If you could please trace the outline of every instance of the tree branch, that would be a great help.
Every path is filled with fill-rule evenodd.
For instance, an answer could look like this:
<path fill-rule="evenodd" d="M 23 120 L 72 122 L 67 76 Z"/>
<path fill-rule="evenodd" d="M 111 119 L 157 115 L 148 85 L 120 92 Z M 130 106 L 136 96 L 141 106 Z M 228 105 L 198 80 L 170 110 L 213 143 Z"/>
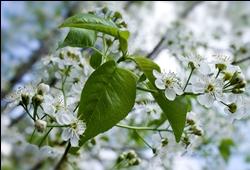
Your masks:
<path fill-rule="evenodd" d="M 250 56 L 245 58 L 244 58 L 237 61 L 232 62 L 233 65 L 236 65 L 246 61 L 250 60 Z"/>
<path fill-rule="evenodd" d="M 163 45 L 166 39 L 166 35 L 164 35 L 155 46 L 153 49 L 146 57 L 149 58 L 153 59 L 156 58 L 156 57 L 160 52 L 163 48 L 162 47 L 162 43 Z M 183 13 L 181 13 L 179 18 L 183 20 L 188 17 L 188 16 L 193 9 L 199 4 L 204 1 L 196 1 L 192 3 L 188 8 L 183 11 Z"/>

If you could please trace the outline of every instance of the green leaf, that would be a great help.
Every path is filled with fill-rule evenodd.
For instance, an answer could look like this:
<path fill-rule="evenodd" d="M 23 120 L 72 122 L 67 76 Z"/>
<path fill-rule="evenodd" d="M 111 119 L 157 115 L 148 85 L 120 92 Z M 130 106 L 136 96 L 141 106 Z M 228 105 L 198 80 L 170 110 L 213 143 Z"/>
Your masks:
<path fill-rule="evenodd" d="M 98 53 L 99 52 L 94 52 L 91 57 L 90 59 L 90 63 L 91 67 L 95 69 L 99 67 L 101 65 L 102 61 L 102 54 Z"/>
<path fill-rule="evenodd" d="M 80 141 L 80 145 L 84 144 L 88 140 L 93 137 L 108 130 L 117 124 L 121 120 L 125 118 L 134 105 L 136 92 L 136 82 L 137 80 L 133 73 L 127 70 L 118 67 L 114 61 L 108 61 L 93 72 L 87 81 L 82 91 L 80 103 L 78 113 L 79 118 L 86 122 L 86 130 L 82 136 Z"/>
<path fill-rule="evenodd" d="M 129 37 L 129 31 L 125 30 L 122 30 L 117 27 L 115 23 L 111 20 L 106 19 L 98 17 L 92 14 L 77 14 L 65 20 L 59 27 L 59 28 L 68 27 L 82 28 L 104 33 L 115 37 L 118 39 L 119 39 L 121 50 L 124 52 L 122 53 L 126 53 L 127 49 L 127 41 Z"/>
<path fill-rule="evenodd" d="M 164 93 L 160 92 L 159 94 L 153 93 L 152 94 L 154 97 L 156 101 L 166 115 L 169 122 L 173 130 L 175 137 L 176 141 L 179 142 L 182 135 L 186 120 L 186 115 L 190 106 L 188 102 L 184 96 L 178 96 L 174 101 L 170 101 L 165 97 Z"/>
<path fill-rule="evenodd" d="M 155 87 L 154 82 L 156 78 L 155 78 L 153 74 L 153 70 L 158 70 L 156 71 L 160 72 L 160 67 L 155 63 L 151 60 L 144 57 L 136 56 L 130 56 L 129 59 L 130 59 L 136 62 L 136 63 L 140 69 L 146 76 L 154 87 Z"/>
<path fill-rule="evenodd" d="M 228 160 L 231 154 L 231 150 L 230 150 L 233 145 L 234 147 L 234 143 L 232 139 L 228 138 L 224 139 L 222 139 L 219 146 L 219 150 L 221 155 L 225 161 L 229 161 Z"/>
<path fill-rule="evenodd" d="M 61 48 L 68 46 L 74 47 L 78 47 L 82 48 L 85 47 L 89 47 L 94 46 L 95 42 L 96 42 L 97 36 L 95 31 L 83 29 L 75 28 L 71 28 L 69 32 L 64 41 L 60 44 L 59 45 L 58 49 Z"/>
<path fill-rule="evenodd" d="M 155 63 L 151 60 L 144 57 L 132 56 L 128 57 L 135 61 L 140 69 L 141 69 L 148 79 L 149 80 L 148 87 L 152 89 L 157 89 L 159 93 L 152 93 L 153 96 L 158 104 L 161 108 L 169 122 L 173 130 L 175 137 L 176 141 L 179 142 L 185 125 L 187 112 L 190 110 L 190 103 L 185 97 L 181 96 L 176 97 L 175 101 L 170 101 L 165 97 L 164 93 L 156 88 L 155 83 L 155 79 L 156 79 L 153 75 L 153 71 L 154 69 L 160 72 L 160 67 Z"/>

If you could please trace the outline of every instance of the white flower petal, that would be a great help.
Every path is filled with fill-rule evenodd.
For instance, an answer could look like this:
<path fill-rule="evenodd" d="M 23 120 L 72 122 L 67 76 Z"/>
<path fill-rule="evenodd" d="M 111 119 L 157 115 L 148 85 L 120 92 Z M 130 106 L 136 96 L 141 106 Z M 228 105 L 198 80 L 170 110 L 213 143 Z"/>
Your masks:
<path fill-rule="evenodd" d="M 64 113 L 60 113 L 62 114 L 58 113 L 58 115 L 56 117 L 57 122 L 61 125 L 68 125 L 72 123 L 73 121 L 74 123 L 75 118 L 72 114 L 68 113 L 70 114 Z"/>
<path fill-rule="evenodd" d="M 162 78 L 162 74 L 156 70 L 153 70 L 153 75 L 157 78 Z"/>
<path fill-rule="evenodd" d="M 204 87 L 205 87 L 203 83 L 199 82 L 192 84 L 192 91 L 195 93 L 203 93 L 204 91 Z"/>
<path fill-rule="evenodd" d="M 155 84 L 157 88 L 162 90 L 165 89 L 165 85 L 162 79 L 156 79 L 155 82 Z"/>
<path fill-rule="evenodd" d="M 69 140 L 71 138 L 72 134 L 72 130 L 69 128 L 67 128 L 63 130 L 62 135 L 62 139 L 65 141 Z"/>
<path fill-rule="evenodd" d="M 175 99 L 176 95 L 175 91 L 172 89 L 168 88 L 165 90 L 165 94 L 166 98 L 170 100 L 171 101 L 173 101 Z"/>
<path fill-rule="evenodd" d="M 181 95 L 183 94 L 183 89 L 180 87 L 182 86 L 180 86 L 177 84 L 173 87 L 176 94 Z"/>
<path fill-rule="evenodd" d="M 70 138 L 70 142 L 73 147 L 77 147 L 79 145 L 78 140 L 79 142 L 79 136 L 78 135 L 74 133 L 72 137 Z"/>
<path fill-rule="evenodd" d="M 199 69 L 198 69 L 202 74 L 207 75 L 211 72 L 211 70 L 208 64 L 206 63 L 201 63 Z"/>
<path fill-rule="evenodd" d="M 211 107 L 214 102 L 214 97 L 212 95 L 208 94 L 202 94 L 204 95 L 199 95 L 197 98 L 197 99 L 201 105 L 203 105 L 207 107 L 207 108 Z"/>

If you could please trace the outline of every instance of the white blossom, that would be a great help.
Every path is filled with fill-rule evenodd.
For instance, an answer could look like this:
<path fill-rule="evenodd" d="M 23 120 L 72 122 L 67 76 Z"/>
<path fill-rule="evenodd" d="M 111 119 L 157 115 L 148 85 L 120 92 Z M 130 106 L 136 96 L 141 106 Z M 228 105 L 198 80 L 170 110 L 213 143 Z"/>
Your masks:
<path fill-rule="evenodd" d="M 249 106 L 250 100 L 250 98 L 246 96 L 240 95 L 230 94 L 227 99 L 228 106 L 225 106 L 224 110 L 227 114 L 229 117 L 230 122 L 233 122 L 235 120 L 239 120 L 245 117 L 246 117 L 250 110 L 250 104 Z"/>
<path fill-rule="evenodd" d="M 57 114 L 56 119 L 58 123 L 58 124 L 63 125 L 67 125 L 69 126 L 65 128 L 62 133 L 62 139 L 66 141 L 69 140 L 70 140 L 70 142 L 73 147 L 77 147 L 79 142 L 80 136 L 81 135 L 84 133 L 86 127 L 85 123 L 81 120 L 77 119 L 73 114 L 68 112 L 65 110 Z"/>
<path fill-rule="evenodd" d="M 42 92 L 42 94 L 46 94 L 49 93 L 50 88 L 49 85 L 45 84 L 46 83 L 41 83 L 40 85 L 39 83 L 37 90 L 39 91 L 37 92 Z"/>
<path fill-rule="evenodd" d="M 192 91 L 195 93 L 200 93 L 198 97 L 197 98 L 200 104 L 201 104 L 207 107 L 211 107 L 215 100 L 220 99 L 223 97 L 223 84 L 224 86 L 223 80 L 208 76 L 200 75 L 195 82 L 192 83 Z"/>
<path fill-rule="evenodd" d="M 159 73 L 158 71 L 154 70 L 153 69 L 153 74 L 156 78 L 155 83 L 156 87 L 161 90 L 165 90 L 165 95 L 168 99 L 172 101 L 176 98 L 176 94 L 179 95 L 183 94 L 183 90 L 182 90 L 179 78 L 177 77 L 175 73 L 171 72 L 167 73 Z"/>
<path fill-rule="evenodd" d="M 185 62 L 187 64 L 189 64 L 203 74 L 207 74 L 211 71 L 207 61 L 206 62 L 206 58 L 204 56 L 197 54 L 193 54 L 193 53 L 191 54 L 181 58 L 181 60 Z"/>

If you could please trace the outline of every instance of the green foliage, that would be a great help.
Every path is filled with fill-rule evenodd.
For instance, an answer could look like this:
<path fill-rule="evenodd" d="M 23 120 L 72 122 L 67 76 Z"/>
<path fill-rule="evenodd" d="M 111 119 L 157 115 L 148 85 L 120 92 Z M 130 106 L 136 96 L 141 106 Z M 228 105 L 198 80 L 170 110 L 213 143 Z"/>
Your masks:
<path fill-rule="evenodd" d="M 59 44 L 58 50 L 60 48 L 62 48 L 68 46 L 75 47 L 79 47 L 81 48 L 86 47 L 90 47 L 94 46 L 95 43 L 97 38 L 96 32 L 91 30 L 75 28 L 71 28 L 68 34 L 63 42 Z"/>
<path fill-rule="evenodd" d="M 177 142 L 179 142 L 183 131 L 184 129 L 186 119 L 186 115 L 190 108 L 190 105 L 186 98 L 182 96 L 177 97 L 174 101 L 169 101 L 165 96 L 162 91 L 158 90 L 158 93 L 152 93 L 156 101 L 159 105 L 163 111 L 166 116 L 162 117 L 163 118 L 167 118 L 174 132 L 175 138 Z M 152 89 L 155 88 L 155 79 L 156 79 L 153 75 L 153 70 L 161 71 L 158 65 L 151 60 L 143 57 L 133 56 L 129 58 L 133 60 L 134 60 L 149 80 L 148 87 Z M 160 123 L 163 122 L 161 119 Z"/>
<path fill-rule="evenodd" d="M 129 37 L 129 33 L 127 30 L 123 30 L 119 29 L 116 25 L 112 20 L 98 17 L 92 14 L 78 14 L 67 19 L 58 27 L 60 28 L 67 27 L 82 28 L 99 32 L 110 35 L 118 39 L 120 43 L 120 47 L 123 53 L 125 54 L 127 51 L 127 41 Z"/>
<path fill-rule="evenodd" d="M 80 103 L 78 113 L 79 118 L 86 122 L 86 130 L 81 139 L 80 144 L 81 145 L 91 138 L 99 134 L 108 130 L 117 124 L 121 120 L 125 118 L 134 105 L 136 92 L 136 77 L 129 71 L 118 67 L 114 61 L 108 61 L 108 62 L 99 67 L 96 71 L 94 71 L 87 81 L 82 91 Z"/>
<path fill-rule="evenodd" d="M 222 139 L 219 146 L 219 150 L 221 155 L 225 161 L 229 161 L 228 160 L 231 154 L 231 148 L 235 145 L 232 139 L 230 138 L 224 138 L 226 139 Z"/>
<path fill-rule="evenodd" d="M 95 51 L 92 55 L 90 59 L 90 63 L 91 67 L 95 69 L 101 65 L 102 61 L 102 54 L 99 53 Z"/>

